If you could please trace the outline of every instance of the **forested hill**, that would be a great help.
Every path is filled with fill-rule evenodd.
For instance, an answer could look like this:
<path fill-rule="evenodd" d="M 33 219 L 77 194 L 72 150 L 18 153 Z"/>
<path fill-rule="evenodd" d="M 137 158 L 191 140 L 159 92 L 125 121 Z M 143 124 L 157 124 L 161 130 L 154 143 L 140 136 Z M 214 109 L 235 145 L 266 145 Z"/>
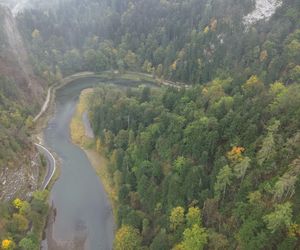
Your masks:
<path fill-rule="evenodd" d="M 17 24 L 9 10 L 0 6 L 0 201 L 12 199 L 15 195 L 25 196 L 28 190 L 34 190 L 37 185 L 38 172 L 37 167 L 34 163 L 37 159 L 35 149 L 29 138 L 29 129 L 32 125 L 32 117 L 38 108 L 43 99 L 44 80 L 35 77 L 29 58 L 28 52 L 22 40 Z"/>
<path fill-rule="evenodd" d="M 111 182 L 118 194 L 117 231 L 115 249 L 163 249 L 191 250 L 202 249 L 299 249 L 300 222 L 299 175 L 300 63 L 300 0 L 276 1 L 194 0 L 70 0 L 48 8 L 26 10 L 17 16 L 27 46 L 31 51 L 35 72 L 51 83 L 65 75 L 84 70 L 101 71 L 105 70 L 140 71 L 152 74 L 159 78 L 171 79 L 193 85 L 186 89 L 131 89 L 123 91 L 112 88 L 97 89 L 91 96 L 89 112 L 96 138 L 97 149 L 111 158 L 109 167 Z"/>
<path fill-rule="evenodd" d="M 109 171 L 111 182 L 118 195 L 117 230 L 114 249 L 187 250 L 216 249 L 241 249 L 245 250 L 262 249 L 266 250 L 277 249 L 286 250 L 299 249 L 300 245 L 300 157 L 300 85 L 295 83 L 288 86 L 277 82 L 268 87 L 255 75 L 238 86 L 230 79 L 217 79 L 206 85 L 181 90 L 173 89 L 155 89 L 143 88 L 124 91 L 111 87 L 96 89 L 90 98 L 90 116 L 97 141 L 97 150 L 110 158 Z"/>
<path fill-rule="evenodd" d="M 106 69 L 133 70 L 142 70 L 169 79 L 195 84 L 207 82 L 222 75 L 245 80 L 255 73 L 267 84 L 279 79 L 286 83 L 297 79 L 299 59 L 299 0 L 285 0 L 276 10 L 275 14 L 269 18 L 263 18 L 251 23 L 247 22 L 250 13 L 260 12 L 253 1 L 215 0 L 178 0 L 174 1 L 160 0 L 138 0 L 134 1 L 118 0 L 105 0 L 61 1 L 59 6 L 50 9 L 25 11 L 19 18 L 29 45 L 34 53 L 36 60 L 36 65 L 40 73 L 61 71 L 67 73 L 88 69 L 98 71 Z M 257 0 L 260 4 L 265 1 Z"/>

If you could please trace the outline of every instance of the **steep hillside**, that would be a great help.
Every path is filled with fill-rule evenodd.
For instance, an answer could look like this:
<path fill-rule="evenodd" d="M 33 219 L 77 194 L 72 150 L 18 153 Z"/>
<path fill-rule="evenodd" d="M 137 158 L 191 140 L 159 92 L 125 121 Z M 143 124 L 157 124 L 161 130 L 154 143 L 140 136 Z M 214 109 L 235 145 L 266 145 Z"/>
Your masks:
<path fill-rule="evenodd" d="M 81 70 L 97 71 L 115 69 L 121 72 L 128 70 L 146 72 L 161 78 L 169 79 L 195 85 L 188 90 L 130 90 L 126 92 L 108 88 L 96 90 L 90 101 L 90 116 L 97 141 L 97 149 L 110 158 L 111 183 L 118 192 L 118 231 L 115 244 L 116 249 L 174 249 L 258 249 L 298 249 L 300 244 L 299 189 L 299 149 L 300 13 L 300 2 L 296 0 L 275 1 L 195 0 L 138 0 L 132 1 L 70 0 L 48 11 L 26 10 L 18 19 L 34 58 L 35 69 L 42 75 L 46 73 L 50 79 L 61 73 L 67 74 Z M 126 241 L 127 237 L 134 240 Z"/>
<path fill-rule="evenodd" d="M 43 99 L 43 81 L 34 76 L 33 70 L 30 63 L 28 54 L 21 37 L 16 23 L 10 11 L 6 8 L 0 8 L 0 31 L 1 35 L 0 60 L 0 141 L 0 200 L 7 200 L 12 198 L 17 195 L 24 196 L 37 188 L 38 181 L 40 160 L 35 148 L 31 142 L 28 133 L 32 123 L 32 116 L 34 115 Z"/>
<path fill-rule="evenodd" d="M 110 157 L 109 170 L 110 181 L 118 194 L 118 203 L 117 224 L 119 228 L 115 240 L 115 250 L 136 249 L 167 250 L 238 249 L 249 250 L 258 249 L 267 250 L 280 249 L 288 250 L 299 249 L 300 243 L 300 123 L 300 87 L 298 82 L 286 86 L 278 81 L 269 87 L 256 76 L 252 76 L 248 81 L 234 82 L 230 79 L 217 79 L 204 86 L 197 86 L 185 90 L 169 89 L 162 90 L 143 88 L 124 91 L 114 87 L 98 88 L 89 97 L 89 112 L 96 138 L 97 151 Z M 131 237 L 135 240 L 125 241 L 126 237 Z"/>
<path fill-rule="evenodd" d="M 154 73 L 160 77 L 195 84 L 207 82 L 220 75 L 230 75 L 245 80 L 253 74 L 259 75 L 261 79 L 269 83 L 280 78 L 285 82 L 290 81 L 290 74 L 298 63 L 293 53 L 297 53 L 295 43 L 291 44 L 293 36 L 299 27 L 299 1 L 295 0 L 277 1 L 247 1 L 221 0 L 211 1 L 207 0 L 173 1 L 146 0 L 128 1 L 121 0 L 109 1 L 94 0 L 84 1 L 71 0 L 60 4 L 59 8 L 55 8 L 48 11 L 28 10 L 19 16 L 20 23 L 35 56 L 37 69 L 41 74 L 46 71 L 55 72 L 59 69 L 65 73 L 86 69 L 98 71 L 114 68 L 120 71 L 127 70 L 142 70 L 149 73 Z M 31 36 L 34 30 L 35 37 Z M 249 19 L 254 21 L 244 22 Z"/>
<path fill-rule="evenodd" d="M 267 20 L 275 13 L 276 9 L 282 5 L 282 1 L 280 0 L 255 0 L 255 7 L 253 11 L 248 14 L 244 17 L 244 22 L 246 25 L 250 25 L 260 20 Z"/>
<path fill-rule="evenodd" d="M 26 48 L 25 47 L 16 22 L 10 11 L 6 8 L 0 9 L 1 13 L 1 31 L 5 45 L 1 52 L 1 64 L 0 73 L 7 77 L 13 78 L 19 86 L 28 96 L 29 101 L 32 97 L 38 101 L 42 102 L 43 89 L 41 85 L 41 79 L 39 79 L 34 75 L 32 67 L 29 60 L 29 56 Z"/>

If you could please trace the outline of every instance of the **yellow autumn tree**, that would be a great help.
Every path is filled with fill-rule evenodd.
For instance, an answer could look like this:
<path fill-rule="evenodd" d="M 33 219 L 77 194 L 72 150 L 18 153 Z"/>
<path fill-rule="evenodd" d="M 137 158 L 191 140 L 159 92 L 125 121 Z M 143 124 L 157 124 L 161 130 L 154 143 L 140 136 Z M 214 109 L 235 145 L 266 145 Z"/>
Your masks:
<path fill-rule="evenodd" d="M 206 26 L 204 30 L 204 33 L 207 34 L 210 30 L 208 26 Z"/>
<path fill-rule="evenodd" d="M 171 66 L 171 70 L 175 71 L 177 68 L 177 59 L 176 62 L 175 60 Z"/>
<path fill-rule="evenodd" d="M 288 236 L 291 237 L 300 237 L 300 225 L 295 223 L 294 223 L 290 225 L 288 229 Z"/>
<path fill-rule="evenodd" d="M 201 226 L 202 222 L 201 221 L 201 210 L 197 207 L 190 207 L 188 210 L 188 212 L 186 216 L 186 218 L 188 226 L 191 226 L 196 224 L 200 226 Z"/>
<path fill-rule="evenodd" d="M 23 201 L 21 199 L 17 198 L 13 201 L 13 205 L 16 209 L 20 209 L 22 207 Z"/>
<path fill-rule="evenodd" d="M 172 230 L 176 230 L 178 227 L 184 223 L 184 209 L 182 207 L 178 206 L 178 207 L 173 208 L 171 212 L 170 219 L 169 217 L 170 222 L 170 226 Z"/>
<path fill-rule="evenodd" d="M 133 228 L 132 226 L 124 225 L 117 231 L 115 238 L 114 247 L 115 250 L 137 250 L 141 249 L 141 237 L 137 229 Z"/>
<path fill-rule="evenodd" d="M 245 150 L 245 148 L 238 146 L 234 146 L 227 154 L 227 158 L 232 162 L 240 162 L 243 158 L 242 154 Z"/>
<path fill-rule="evenodd" d="M 244 91 L 247 95 L 254 95 L 254 96 L 261 93 L 264 89 L 264 85 L 262 81 L 256 75 L 252 75 L 242 87 Z"/>
<path fill-rule="evenodd" d="M 283 83 L 277 81 L 272 84 L 271 84 L 269 89 L 269 93 L 275 98 L 283 94 L 286 90 L 286 88 Z"/>
<path fill-rule="evenodd" d="M 1 248 L 1 249 L 6 250 L 11 250 L 15 249 L 15 245 L 16 246 L 14 242 L 10 239 L 4 239 L 3 241 L 2 239 Z"/>
<path fill-rule="evenodd" d="M 205 229 L 200 226 L 196 224 L 191 227 L 184 230 L 183 235 L 183 241 L 172 250 L 202 250 L 207 243 L 208 241 L 208 234 Z"/>

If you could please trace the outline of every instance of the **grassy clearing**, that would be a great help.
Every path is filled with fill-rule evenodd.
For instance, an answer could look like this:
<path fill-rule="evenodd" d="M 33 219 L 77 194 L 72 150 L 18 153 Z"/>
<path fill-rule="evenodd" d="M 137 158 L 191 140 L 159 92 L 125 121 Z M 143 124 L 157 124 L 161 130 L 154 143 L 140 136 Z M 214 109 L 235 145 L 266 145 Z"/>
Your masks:
<path fill-rule="evenodd" d="M 113 183 L 108 170 L 108 159 L 104 155 L 99 152 L 97 152 L 96 147 L 95 140 L 87 137 L 86 134 L 85 129 L 82 118 L 83 113 L 87 110 L 88 98 L 89 94 L 94 90 L 90 89 L 86 89 L 82 91 L 82 92 L 70 125 L 70 130 L 71 138 L 73 142 L 81 147 L 85 152 L 89 160 L 96 172 L 99 177 L 104 188 L 110 199 L 113 208 L 114 218 L 116 218 L 116 213 L 117 195 L 116 191 L 113 186 Z"/>

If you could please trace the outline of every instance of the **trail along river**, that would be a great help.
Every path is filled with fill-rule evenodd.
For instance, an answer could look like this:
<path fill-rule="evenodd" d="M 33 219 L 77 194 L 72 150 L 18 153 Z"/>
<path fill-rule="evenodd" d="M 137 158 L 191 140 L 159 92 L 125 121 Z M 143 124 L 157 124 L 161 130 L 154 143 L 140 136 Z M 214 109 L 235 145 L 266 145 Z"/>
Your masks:
<path fill-rule="evenodd" d="M 47 238 L 47 243 L 45 249 L 53 250 L 70 249 L 105 250 L 111 250 L 114 236 L 113 232 L 114 222 L 110 202 L 100 181 L 84 152 L 77 146 L 72 143 L 70 138 L 69 125 L 77 104 L 80 93 L 83 89 L 95 86 L 100 80 L 96 78 L 91 77 L 86 79 L 77 80 L 69 84 L 57 91 L 55 103 L 56 103 L 55 113 L 53 117 L 49 122 L 44 132 L 45 145 L 58 155 L 61 162 L 61 173 L 59 178 L 55 183 L 51 191 L 51 202 L 55 209 L 55 218 L 50 226 L 52 230 L 47 230 L 47 234 L 52 233 Z"/>

